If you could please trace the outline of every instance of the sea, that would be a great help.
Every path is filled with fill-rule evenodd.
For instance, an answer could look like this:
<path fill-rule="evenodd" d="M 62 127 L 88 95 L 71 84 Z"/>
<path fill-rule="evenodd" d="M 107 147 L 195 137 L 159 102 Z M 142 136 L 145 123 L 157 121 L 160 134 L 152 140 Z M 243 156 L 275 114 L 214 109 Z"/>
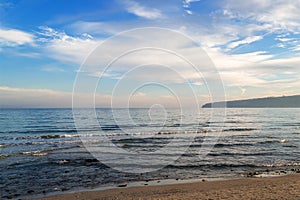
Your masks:
<path fill-rule="evenodd" d="M 182 181 L 226 179 L 273 176 L 300 172 L 300 108 L 227 108 L 224 114 L 222 109 L 201 109 L 197 111 L 186 109 L 146 109 L 142 108 L 118 109 L 98 108 L 96 109 L 79 109 L 75 111 L 71 109 L 0 109 L 0 199 L 16 199 L 48 196 L 53 194 L 118 187 L 127 187 L 131 185 L 145 185 L 157 183 L 174 183 Z"/>

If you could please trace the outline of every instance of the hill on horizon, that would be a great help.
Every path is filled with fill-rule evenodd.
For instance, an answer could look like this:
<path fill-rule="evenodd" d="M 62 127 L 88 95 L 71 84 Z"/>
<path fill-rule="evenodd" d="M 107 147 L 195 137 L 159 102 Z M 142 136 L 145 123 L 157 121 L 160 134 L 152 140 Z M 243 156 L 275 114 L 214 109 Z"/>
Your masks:
<path fill-rule="evenodd" d="M 213 108 L 219 107 L 223 107 L 225 106 L 229 108 L 300 108 L 300 95 L 294 95 L 292 96 L 271 97 L 260 98 L 256 98 L 243 100 L 235 100 L 229 101 L 217 102 L 207 103 L 202 106 L 202 108 L 211 108 L 213 104 Z"/>

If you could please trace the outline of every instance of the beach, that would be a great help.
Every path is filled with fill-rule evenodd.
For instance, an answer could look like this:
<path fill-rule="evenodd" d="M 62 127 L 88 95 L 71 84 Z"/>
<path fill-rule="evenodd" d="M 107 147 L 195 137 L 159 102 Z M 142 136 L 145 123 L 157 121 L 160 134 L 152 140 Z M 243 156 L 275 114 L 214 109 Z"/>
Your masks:
<path fill-rule="evenodd" d="M 207 181 L 190 183 L 166 185 L 162 186 L 147 186 L 124 188 L 117 188 L 100 191 L 90 191 L 57 195 L 43 198 L 38 198 L 42 200 L 73 200 L 77 199 L 84 200 L 111 199 L 233 199 L 231 200 L 240 199 L 263 199 L 300 200 L 300 173 L 285 176 L 264 178 L 248 178 L 231 180 L 213 181 Z"/>

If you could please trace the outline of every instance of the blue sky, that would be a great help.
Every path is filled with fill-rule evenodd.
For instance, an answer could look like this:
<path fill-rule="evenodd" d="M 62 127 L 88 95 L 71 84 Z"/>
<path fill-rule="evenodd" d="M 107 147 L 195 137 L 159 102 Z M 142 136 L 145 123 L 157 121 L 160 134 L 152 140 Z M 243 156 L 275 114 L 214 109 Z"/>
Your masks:
<path fill-rule="evenodd" d="M 136 28 L 151 27 L 157 27 L 169 29 L 183 34 L 193 39 L 207 54 L 213 62 L 223 82 L 226 99 L 242 99 L 256 97 L 290 95 L 299 94 L 300 78 L 300 2 L 291 0 L 284 1 L 262 0 L 237 1 L 233 0 L 216 1 L 202 0 L 185 0 L 181 1 L 169 0 L 164 1 L 136 0 L 89 1 L 51 0 L 17 0 L 11 1 L 1 0 L 0 8 L 0 107 L 71 107 L 72 94 L 75 78 L 84 60 L 98 45 L 120 32 Z M 111 98 L 117 99 L 115 105 L 122 107 L 132 93 L 132 89 L 142 83 L 141 77 L 148 81 L 145 73 L 151 74 L 151 79 L 161 84 L 172 87 L 188 106 L 192 97 L 185 88 L 187 82 L 192 83 L 188 86 L 195 91 L 200 104 L 209 101 L 210 97 L 203 80 L 198 79 L 186 66 L 180 65 L 180 61 L 167 63 L 184 76 L 183 80 L 178 80 L 162 67 L 153 66 L 138 72 L 129 79 L 124 79 L 118 93 L 112 94 L 115 85 L 120 82 L 120 77 L 134 66 L 143 64 L 146 57 L 159 63 L 162 56 L 146 52 L 146 54 L 138 54 L 122 62 L 108 73 L 101 80 L 102 87 L 98 90 L 96 95 L 98 108 L 110 106 Z M 176 106 L 171 103 L 175 99 L 170 92 L 156 87 L 142 87 L 133 94 L 133 106 L 144 107 L 154 102 Z M 98 78 L 102 69 L 96 69 L 87 73 L 86 85 L 92 84 L 94 80 Z M 130 40 L 119 40 L 118 44 L 112 45 L 107 53 L 114 53 L 124 46 L 130 46 Z M 157 44 L 166 42 L 159 34 L 145 34 L 145 37 L 155 40 Z M 82 89 L 79 95 L 82 100 L 90 97 L 86 94 L 92 91 Z M 174 43 L 180 48 L 187 44 L 174 38 Z M 185 52 L 194 53 L 194 48 L 185 47 Z M 132 39 L 139 38 L 132 35 Z"/>

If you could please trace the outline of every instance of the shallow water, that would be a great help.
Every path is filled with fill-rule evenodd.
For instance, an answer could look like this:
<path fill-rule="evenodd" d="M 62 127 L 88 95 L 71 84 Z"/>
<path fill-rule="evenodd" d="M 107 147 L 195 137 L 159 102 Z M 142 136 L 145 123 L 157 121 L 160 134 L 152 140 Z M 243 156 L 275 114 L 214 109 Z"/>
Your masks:
<path fill-rule="evenodd" d="M 0 178 L 1 198 L 19 198 L 29 195 L 41 195 L 50 193 L 117 185 L 121 183 L 147 180 L 221 178 L 246 176 L 250 172 L 259 172 L 294 171 L 300 169 L 300 109 L 227 109 L 225 118 L 211 118 L 211 109 L 204 109 L 199 113 L 189 110 L 169 109 L 165 111 L 141 109 L 117 109 L 112 112 L 110 109 L 96 109 L 97 123 L 93 123 L 90 118 L 93 114 L 92 110 L 82 109 L 75 114 L 82 119 L 75 127 L 72 109 L 0 109 L 0 163 L 1 173 Z M 97 160 L 91 153 L 96 148 Z M 138 158 L 149 158 L 151 159 L 138 161 Z M 130 158 L 135 155 L 142 156 Z M 111 145 L 118 148 L 111 148 Z"/>

